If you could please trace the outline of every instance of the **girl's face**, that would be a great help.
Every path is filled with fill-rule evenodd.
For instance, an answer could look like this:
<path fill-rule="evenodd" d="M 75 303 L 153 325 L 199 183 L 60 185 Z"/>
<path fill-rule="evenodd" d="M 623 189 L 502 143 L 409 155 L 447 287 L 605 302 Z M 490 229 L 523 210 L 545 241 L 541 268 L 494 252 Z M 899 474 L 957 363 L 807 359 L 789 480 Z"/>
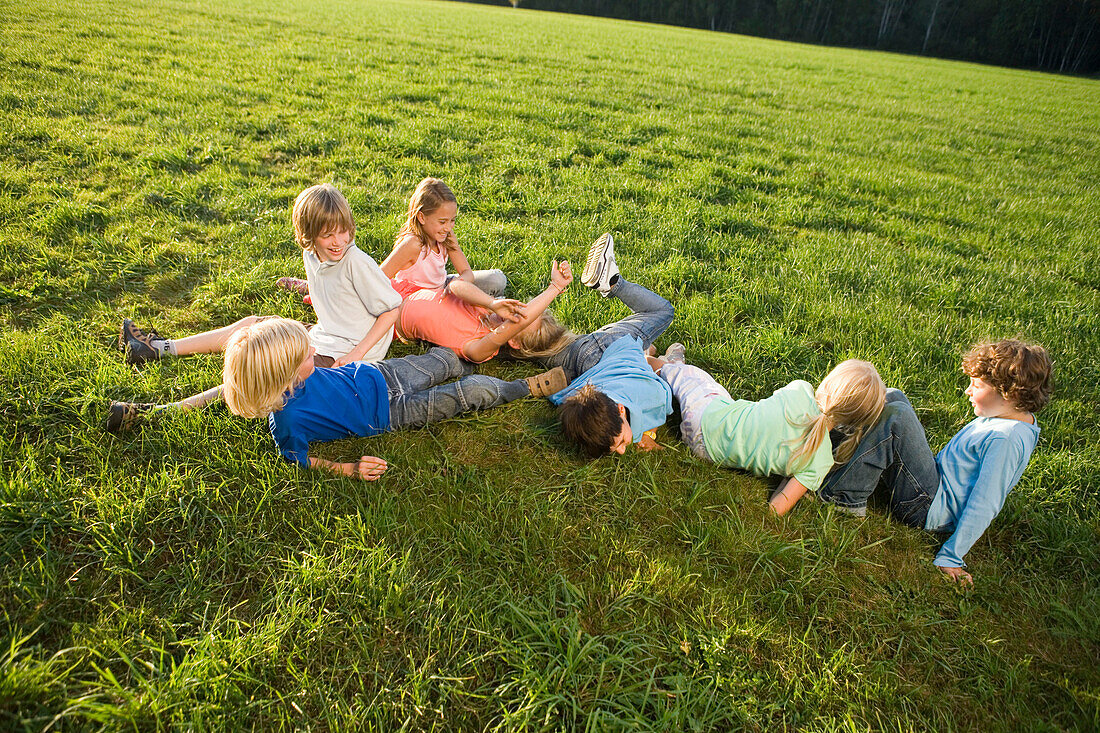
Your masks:
<path fill-rule="evenodd" d="M 983 379 L 976 377 L 970 377 L 970 385 L 964 392 L 969 398 L 976 416 L 981 417 L 1003 417 L 1014 414 L 1018 411 L 1016 406 L 1001 395 L 997 389 Z"/>
<path fill-rule="evenodd" d="M 346 252 L 351 240 L 350 233 L 345 230 L 322 233 L 314 239 L 314 251 L 320 261 L 325 262 L 339 262 Z"/>
<path fill-rule="evenodd" d="M 417 218 L 425 234 L 432 244 L 441 244 L 452 234 L 455 226 L 458 210 L 457 204 L 453 202 L 444 202 L 439 208 L 429 213 L 422 211 L 417 214 Z"/>

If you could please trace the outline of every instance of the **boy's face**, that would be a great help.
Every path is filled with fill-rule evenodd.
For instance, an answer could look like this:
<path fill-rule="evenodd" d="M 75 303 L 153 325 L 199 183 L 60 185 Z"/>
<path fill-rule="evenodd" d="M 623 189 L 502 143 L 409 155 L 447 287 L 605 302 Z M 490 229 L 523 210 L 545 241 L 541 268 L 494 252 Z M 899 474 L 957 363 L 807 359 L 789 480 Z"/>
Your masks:
<path fill-rule="evenodd" d="M 307 350 L 306 354 L 299 366 L 296 373 L 297 383 L 301 383 L 311 375 L 315 368 L 313 359 L 316 352 L 315 348 L 311 346 Z"/>
<path fill-rule="evenodd" d="M 425 233 L 432 243 L 442 243 L 454 231 L 457 215 L 457 204 L 453 202 L 444 202 L 438 209 L 428 214 L 422 211 L 416 215 Z"/>
<path fill-rule="evenodd" d="M 1017 406 L 1002 396 L 998 390 L 983 379 L 976 377 L 970 377 L 970 385 L 964 392 L 969 398 L 976 416 L 989 418 L 1013 415 L 1019 411 Z"/>
<path fill-rule="evenodd" d="M 346 252 L 351 240 L 350 233 L 345 230 L 321 233 L 313 240 L 315 255 L 323 262 L 339 262 Z"/>
<path fill-rule="evenodd" d="M 621 455 L 625 454 L 626 450 L 633 442 L 633 433 L 627 418 L 626 408 L 621 404 L 617 405 L 622 423 L 622 427 L 621 431 L 612 442 L 609 451 Z"/>

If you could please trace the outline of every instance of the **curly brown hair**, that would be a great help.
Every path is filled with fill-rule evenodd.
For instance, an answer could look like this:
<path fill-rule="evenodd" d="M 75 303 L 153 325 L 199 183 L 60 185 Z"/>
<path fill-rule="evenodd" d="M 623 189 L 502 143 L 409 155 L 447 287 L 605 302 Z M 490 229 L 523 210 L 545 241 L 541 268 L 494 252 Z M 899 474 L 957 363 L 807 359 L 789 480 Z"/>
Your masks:
<path fill-rule="evenodd" d="M 998 390 L 1002 397 L 1014 403 L 1019 409 L 1034 413 L 1040 410 L 1050 401 L 1053 389 L 1052 378 L 1052 362 L 1045 348 L 1039 345 L 1026 343 L 1017 339 L 1005 339 L 995 342 L 985 342 L 975 345 L 964 355 L 962 366 L 964 373 L 973 378 L 980 378 Z"/>

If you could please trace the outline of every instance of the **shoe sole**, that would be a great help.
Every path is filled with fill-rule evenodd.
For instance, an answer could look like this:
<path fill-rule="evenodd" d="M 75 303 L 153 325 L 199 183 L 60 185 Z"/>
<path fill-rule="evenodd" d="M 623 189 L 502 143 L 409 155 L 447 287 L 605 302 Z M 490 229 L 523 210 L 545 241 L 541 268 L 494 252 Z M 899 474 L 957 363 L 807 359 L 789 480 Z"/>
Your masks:
<path fill-rule="evenodd" d="M 104 428 L 107 433 L 117 434 L 120 430 L 122 419 L 121 411 L 116 411 L 114 404 L 109 406 L 107 418 L 105 422 Z"/>
<path fill-rule="evenodd" d="M 582 284 L 590 288 L 598 286 L 603 269 L 606 265 L 605 258 L 608 247 L 613 245 L 613 237 L 607 232 L 598 238 L 590 248 L 588 254 L 581 278 Z"/>

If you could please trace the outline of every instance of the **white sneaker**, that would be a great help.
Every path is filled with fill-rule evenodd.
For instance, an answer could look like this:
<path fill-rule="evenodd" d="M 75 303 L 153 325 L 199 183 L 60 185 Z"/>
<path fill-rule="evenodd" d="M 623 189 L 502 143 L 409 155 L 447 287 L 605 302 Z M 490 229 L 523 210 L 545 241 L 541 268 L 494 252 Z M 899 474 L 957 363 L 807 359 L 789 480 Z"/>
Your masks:
<path fill-rule="evenodd" d="M 603 297 L 608 297 L 612 287 L 619 279 L 619 270 L 615 262 L 613 237 L 610 233 L 606 233 L 601 236 L 591 245 L 581 277 L 581 281 L 585 286 L 598 290 Z"/>

